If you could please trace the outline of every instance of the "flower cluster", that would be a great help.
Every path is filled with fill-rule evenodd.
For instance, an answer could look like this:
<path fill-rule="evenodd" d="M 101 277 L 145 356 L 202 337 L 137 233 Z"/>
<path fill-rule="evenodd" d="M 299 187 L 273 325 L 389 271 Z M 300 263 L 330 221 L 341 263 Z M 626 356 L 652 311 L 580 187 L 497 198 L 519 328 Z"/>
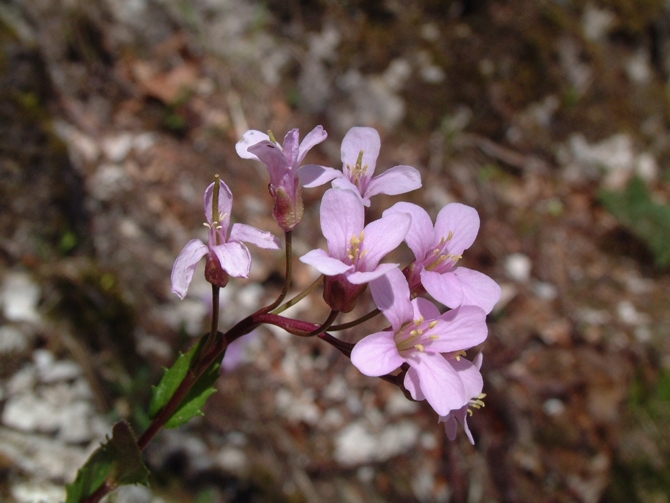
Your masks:
<path fill-rule="evenodd" d="M 270 132 L 247 131 L 235 147 L 241 158 L 261 161 L 267 168 L 270 176 L 269 191 L 274 201 L 273 215 L 288 240 L 303 218 L 302 190 L 331 182 L 320 203 L 320 225 L 328 250 L 314 249 L 300 257 L 301 262 L 313 267 L 324 276 L 323 299 L 332 310 L 328 322 L 307 331 L 307 336 L 325 334 L 338 314 L 352 311 L 368 287 L 377 307 L 390 323 L 390 328 L 366 336 L 350 348 L 343 351 L 364 375 L 384 377 L 396 383 L 415 401 L 426 400 L 444 423 L 448 438 L 454 439 L 458 423 L 463 426 L 469 439 L 474 442 L 466 421 L 471 409 L 482 405 L 481 353 L 472 361 L 463 357 L 466 351 L 482 343 L 487 337 L 486 317 L 501 296 L 500 287 L 487 275 L 456 264 L 474 241 L 479 229 L 479 218 L 476 209 L 457 203 L 448 204 L 438 213 L 434 225 L 427 211 L 414 203 L 400 202 L 387 209 L 378 220 L 366 221 L 366 211 L 372 197 L 379 194 L 400 195 L 422 187 L 420 173 L 412 166 L 395 166 L 374 177 L 381 144 L 377 130 L 367 127 L 354 127 L 344 137 L 341 147 L 342 170 L 315 164 L 302 165 L 308 150 L 327 139 L 327 133 L 319 125 L 300 142 L 298 129 L 288 131 L 281 146 Z M 205 211 L 209 236 L 208 244 L 193 239 L 186 245 L 175 262 L 172 275 L 173 292 L 184 298 L 197 262 L 206 255 L 205 274 L 208 282 L 223 288 L 230 277 L 247 277 L 252 259 L 243 241 L 267 249 L 279 249 L 279 242 L 272 234 L 241 224 L 233 225 L 229 234 L 232 194 L 226 185 L 218 180 L 205 191 Z M 403 241 L 414 254 L 414 260 L 402 270 L 397 263 L 382 262 Z M 305 322 L 276 317 L 266 322 L 288 327 L 304 326 Z M 427 294 L 448 309 L 439 308 L 423 294 Z M 341 351 L 345 343 L 336 345 Z"/>

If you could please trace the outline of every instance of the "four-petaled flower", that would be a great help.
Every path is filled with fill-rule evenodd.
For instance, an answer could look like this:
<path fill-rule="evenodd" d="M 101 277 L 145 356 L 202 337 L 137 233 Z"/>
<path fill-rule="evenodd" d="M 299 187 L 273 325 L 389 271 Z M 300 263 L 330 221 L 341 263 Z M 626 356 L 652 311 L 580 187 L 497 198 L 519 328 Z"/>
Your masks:
<path fill-rule="evenodd" d="M 410 266 L 408 277 L 411 291 L 415 292 L 420 285 L 435 299 L 450 308 L 455 308 L 461 305 L 477 305 L 489 313 L 501 297 L 501 288 L 494 280 L 482 273 L 467 268 L 455 266 L 465 250 L 471 246 L 477 235 L 480 223 L 478 214 L 474 208 L 458 203 L 446 204 L 438 214 L 434 227 L 427 211 L 414 203 L 400 202 L 383 212 L 384 216 L 400 213 L 412 215 L 412 225 L 405 239 L 416 259 Z"/>
<path fill-rule="evenodd" d="M 462 306 L 443 314 L 428 300 L 419 298 L 410 301 L 410 290 L 406 279 L 399 270 L 394 269 L 371 283 L 371 290 L 374 301 L 391 324 L 391 329 L 369 335 L 356 344 L 351 354 L 351 362 L 364 374 L 370 376 L 381 376 L 390 373 L 406 362 L 409 366 L 403 384 L 415 400 L 426 399 L 439 416 L 447 416 L 451 411 L 462 408 L 471 398 L 468 394 L 471 387 L 464 382 L 471 376 L 463 374 L 458 356 L 460 352 L 483 342 L 487 336 L 486 313 L 478 306 Z"/>
<path fill-rule="evenodd" d="M 356 299 L 364 290 L 367 283 L 383 275 L 391 269 L 397 268 L 398 264 L 379 264 L 380 260 L 401 243 L 410 227 L 411 218 L 408 214 L 397 213 L 381 218 L 364 226 L 364 207 L 358 195 L 351 190 L 329 189 L 323 196 L 320 212 L 321 228 L 328 245 L 328 252 L 317 248 L 299 258 L 302 262 L 313 266 L 326 277 L 324 288 L 324 298 L 332 309 L 347 312 L 353 309 Z"/>
<path fill-rule="evenodd" d="M 281 146 L 266 134 L 256 130 L 248 130 L 236 144 L 236 150 L 239 156 L 246 159 L 258 160 L 265 164 L 270 174 L 270 192 L 275 202 L 273 216 L 284 231 L 289 231 L 299 224 L 303 215 L 303 204 L 298 176 L 299 167 L 309 150 L 327 138 L 327 133 L 321 126 L 317 126 L 299 143 L 299 129 L 293 129 L 287 133 Z"/>
<path fill-rule="evenodd" d="M 368 127 L 353 127 L 346 134 L 341 145 L 341 158 L 343 165 L 342 171 L 317 165 L 311 165 L 303 167 L 300 172 L 300 178 L 303 186 L 309 188 L 318 186 L 331 181 L 333 187 L 352 190 L 357 193 L 365 206 L 369 206 L 371 197 L 378 194 L 396 195 L 406 193 L 421 187 L 421 177 L 419 172 L 411 166 L 401 165 L 390 168 L 378 176 L 373 177 L 381 144 L 379 134 L 375 129 Z"/>
<path fill-rule="evenodd" d="M 251 264 L 251 257 L 248 249 L 242 242 L 251 243 L 261 248 L 276 250 L 280 248 L 279 240 L 270 233 L 245 224 L 234 224 L 228 236 L 233 197 L 231 191 L 224 182 L 218 180 L 206 189 L 204 197 L 204 208 L 207 221 L 206 225 L 209 229 L 208 245 L 196 238 L 186 244 L 175 261 L 171 275 L 172 291 L 183 300 L 193 276 L 197 263 L 203 256 L 207 255 L 206 276 L 209 281 L 217 286 L 223 287 L 227 282 L 228 276 L 248 278 Z M 219 183 L 218 198 L 214 199 L 215 185 Z"/>

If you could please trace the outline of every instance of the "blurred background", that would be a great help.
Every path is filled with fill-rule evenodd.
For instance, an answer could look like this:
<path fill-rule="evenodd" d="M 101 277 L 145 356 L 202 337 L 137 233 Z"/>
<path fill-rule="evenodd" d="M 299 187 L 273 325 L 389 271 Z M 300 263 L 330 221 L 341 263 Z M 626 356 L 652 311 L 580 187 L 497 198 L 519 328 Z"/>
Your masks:
<path fill-rule="evenodd" d="M 233 220 L 275 232 L 265 167 L 237 158 L 233 145 L 246 129 L 272 130 L 278 139 L 295 126 L 304 134 L 320 123 L 330 138 L 309 153 L 307 161 L 340 168 L 339 144 L 352 125 L 376 127 L 383 138 L 377 172 L 402 163 L 421 170 L 424 187 L 404 197 L 376 198 L 369 213 L 373 218 L 401 198 L 421 204 L 434 217 L 442 206 L 454 200 L 476 207 L 483 221 L 478 238 L 461 263 L 489 274 L 503 286 L 503 298 L 490 317 L 490 336 L 483 346 L 486 405 L 469 420 L 477 443 L 473 448 L 462 433 L 450 443 L 429 406 L 410 402 L 389 384 L 363 376 L 330 346 L 260 329 L 228 361 L 204 417 L 159 435 L 145 454 L 153 475 L 151 488 L 125 488 L 108 499 L 117 502 L 347 502 L 670 502 L 670 246 L 670 133 L 669 129 L 670 5 L 666 0 L 285 0 L 1 0 L 0 9 L 0 501 L 63 501 L 63 486 L 120 417 L 141 432 L 152 387 L 166 367 L 207 328 L 211 299 L 200 267 L 185 301 L 170 293 L 169 274 L 175 257 L 189 239 L 205 236 L 201 194 L 217 172 L 235 193 Z M 282 256 L 252 248 L 254 263 L 249 281 L 233 280 L 223 292 L 222 329 L 274 298 L 282 286 Z M 305 190 L 306 217 L 294 234 L 296 256 L 321 245 L 317 201 L 324 190 Z M 291 314 L 318 322 L 327 312 L 317 294 Z M 312 282 L 314 271 L 296 264 L 295 290 Z M 368 332 L 353 330 L 342 336 L 354 342 Z M 412 255 L 404 248 L 394 257 L 405 264 Z"/>

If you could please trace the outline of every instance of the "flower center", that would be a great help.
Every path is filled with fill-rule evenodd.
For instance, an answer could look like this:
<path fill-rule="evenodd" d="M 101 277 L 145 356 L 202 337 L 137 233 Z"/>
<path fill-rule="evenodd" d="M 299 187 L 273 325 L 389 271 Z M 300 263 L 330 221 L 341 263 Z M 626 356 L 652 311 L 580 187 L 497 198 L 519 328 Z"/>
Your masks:
<path fill-rule="evenodd" d="M 362 259 L 368 252 L 370 250 L 361 250 L 361 244 L 363 243 L 365 235 L 363 230 L 359 235 L 354 235 L 350 238 L 349 245 L 347 249 L 347 253 L 348 257 L 353 265 L 357 264 L 358 260 Z"/>
<path fill-rule="evenodd" d="M 394 340 L 399 353 L 407 351 L 417 351 L 422 352 L 425 350 L 425 346 L 434 340 L 438 340 L 439 336 L 430 334 L 430 331 L 438 324 L 437 319 L 427 323 L 422 316 L 412 322 L 405 323 L 394 335 Z"/>
<path fill-rule="evenodd" d="M 364 151 L 360 150 L 355 166 L 347 165 L 350 172 L 351 180 L 357 186 L 362 175 L 363 177 L 368 169 L 368 165 L 362 165 L 362 161 L 364 153 Z"/>
<path fill-rule="evenodd" d="M 425 259 L 425 269 L 431 271 L 438 269 L 443 270 L 450 269 L 463 255 L 455 255 L 447 252 L 446 247 L 453 237 L 453 231 L 450 231 L 448 236 L 446 239 L 442 235 L 440 242 L 432 251 L 428 253 Z"/>

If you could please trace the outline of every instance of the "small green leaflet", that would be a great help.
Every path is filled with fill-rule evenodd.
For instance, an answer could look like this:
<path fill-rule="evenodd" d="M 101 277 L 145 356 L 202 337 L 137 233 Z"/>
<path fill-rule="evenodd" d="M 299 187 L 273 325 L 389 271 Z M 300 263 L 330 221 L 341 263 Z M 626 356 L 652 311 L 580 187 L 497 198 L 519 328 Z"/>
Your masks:
<path fill-rule="evenodd" d="M 651 199 L 650 194 L 643 181 L 637 177 L 632 179 L 630 183 L 624 192 L 601 191 L 599 198 L 610 213 L 648 246 L 655 256 L 656 265 L 662 268 L 670 265 L 670 246 L 668 246 L 668 236 L 670 236 L 670 205 L 659 204 Z"/>
<path fill-rule="evenodd" d="M 66 503 L 78 503 L 91 495 L 107 480 L 111 486 L 116 487 L 120 485 L 135 484 L 148 485 L 149 472 L 144 463 L 134 435 L 128 423 L 123 420 L 114 425 L 111 439 L 109 439 L 96 450 L 78 472 L 74 482 L 66 486 Z"/>
<path fill-rule="evenodd" d="M 209 397 L 216 392 L 214 385 L 219 376 L 220 362 L 215 361 L 200 377 L 191 389 L 170 419 L 165 423 L 165 428 L 175 428 L 187 422 L 193 417 L 203 415 L 201 409 Z M 173 366 L 165 370 L 165 374 L 158 385 L 153 390 L 153 394 L 149 410 L 149 417 L 153 419 L 169 401 L 185 377 L 206 338 L 206 336 L 185 354 L 181 354 Z"/>

